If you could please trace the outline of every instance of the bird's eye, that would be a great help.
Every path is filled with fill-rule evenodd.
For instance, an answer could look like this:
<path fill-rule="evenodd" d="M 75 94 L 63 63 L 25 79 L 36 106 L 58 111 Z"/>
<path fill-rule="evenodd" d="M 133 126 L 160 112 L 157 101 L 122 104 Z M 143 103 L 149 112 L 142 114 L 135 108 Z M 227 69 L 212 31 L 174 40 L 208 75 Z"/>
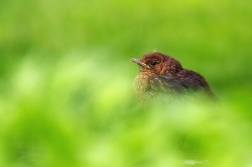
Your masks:
<path fill-rule="evenodd" d="M 154 62 L 149 63 L 153 66 L 154 66 L 159 63 L 157 62 L 154 61 Z"/>

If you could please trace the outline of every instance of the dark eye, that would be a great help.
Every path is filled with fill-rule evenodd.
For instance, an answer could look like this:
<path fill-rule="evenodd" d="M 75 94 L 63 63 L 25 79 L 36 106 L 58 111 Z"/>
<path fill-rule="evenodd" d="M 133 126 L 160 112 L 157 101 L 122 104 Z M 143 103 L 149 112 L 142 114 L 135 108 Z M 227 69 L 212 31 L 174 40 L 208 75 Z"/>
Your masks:
<path fill-rule="evenodd" d="M 153 66 L 154 66 L 159 63 L 157 62 L 154 61 L 154 62 L 149 63 Z"/>

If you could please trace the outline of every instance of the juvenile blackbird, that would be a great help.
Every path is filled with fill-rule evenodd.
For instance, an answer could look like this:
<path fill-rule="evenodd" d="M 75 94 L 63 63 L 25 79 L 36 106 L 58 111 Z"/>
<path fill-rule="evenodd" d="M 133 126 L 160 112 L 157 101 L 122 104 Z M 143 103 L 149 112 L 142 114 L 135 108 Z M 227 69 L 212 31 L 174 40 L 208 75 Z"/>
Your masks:
<path fill-rule="evenodd" d="M 206 81 L 203 76 L 191 70 L 184 69 L 179 61 L 170 56 L 163 54 L 159 52 L 152 52 L 142 56 L 140 59 L 134 58 L 130 60 L 138 64 L 140 71 L 136 77 L 134 82 L 135 92 L 137 97 L 140 102 L 144 103 L 154 99 L 158 101 L 166 99 L 173 99 L 173 97 L 177 96 L 189 95 L 197 93 L 214 99 L 215 96 L 211 89 L 209 85 Z"/>

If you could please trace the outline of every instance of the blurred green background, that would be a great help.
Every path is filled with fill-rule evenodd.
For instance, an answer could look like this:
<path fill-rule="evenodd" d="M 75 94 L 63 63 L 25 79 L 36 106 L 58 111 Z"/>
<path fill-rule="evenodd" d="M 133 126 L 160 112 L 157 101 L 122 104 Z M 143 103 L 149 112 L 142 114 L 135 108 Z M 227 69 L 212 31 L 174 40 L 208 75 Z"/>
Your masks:
<path fill-rule="evenodd" d="M 122 167 L 137 166 L 141 167 L 192 166 L 248 166 L 252 164 L 252 116 L 251 109 L 252 77 L 251 73 L 252 51 L 252 1 L 247 0 L 237 1 L 233 0 L 207 1 L 194 0 L 176 1 L 148 1 L 84 0 L 49 0 L 39 1 L 25 0 L 15 1 L 0 1 L 0 144 L 0 166 L 16 167 L 31 166 L 59 166 Z M 136 99 L 132 85 L 139 68 L 128 59 L 138 57 L 154 50 L 171 55 L 180 61 L 184 67 L 198 72 L 205 76 L 213 90 L 222 101 L 221 107 L 213 107 L 202 101 L 179 106 L 173 105 L 143 109 Z M 182 148 L 176 144 L 181 133 L 187 135 L 185 143 Z"/>

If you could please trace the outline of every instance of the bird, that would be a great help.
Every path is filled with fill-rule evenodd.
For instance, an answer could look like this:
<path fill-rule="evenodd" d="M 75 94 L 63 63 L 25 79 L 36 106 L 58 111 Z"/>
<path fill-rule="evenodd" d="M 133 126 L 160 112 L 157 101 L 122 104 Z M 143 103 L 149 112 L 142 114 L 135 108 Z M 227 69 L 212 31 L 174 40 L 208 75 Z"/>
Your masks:
<path fill-rule="evenodd" d="M 194 71 L 183 68 L 180 62 L 174 58 L 168 55 L 155 51 L 143 55 L 140 59 L 136 58 L 131 58 L 131 61 L 135 63 L 139 66 L 139 72 L 136 77 L 134 81 L 134 87 L 136 96 L 138 100 L 142 103 L 147 103 L 150 101 L 165 101 L 175 99 L 175 97 L 180 97 L 185 95 L 189 96 L 193 94 L 199 94 L 211 99 L 216 99 L 216 96 L 213 92 L 208 83 L 203 76 L 198 73 Z"/>

